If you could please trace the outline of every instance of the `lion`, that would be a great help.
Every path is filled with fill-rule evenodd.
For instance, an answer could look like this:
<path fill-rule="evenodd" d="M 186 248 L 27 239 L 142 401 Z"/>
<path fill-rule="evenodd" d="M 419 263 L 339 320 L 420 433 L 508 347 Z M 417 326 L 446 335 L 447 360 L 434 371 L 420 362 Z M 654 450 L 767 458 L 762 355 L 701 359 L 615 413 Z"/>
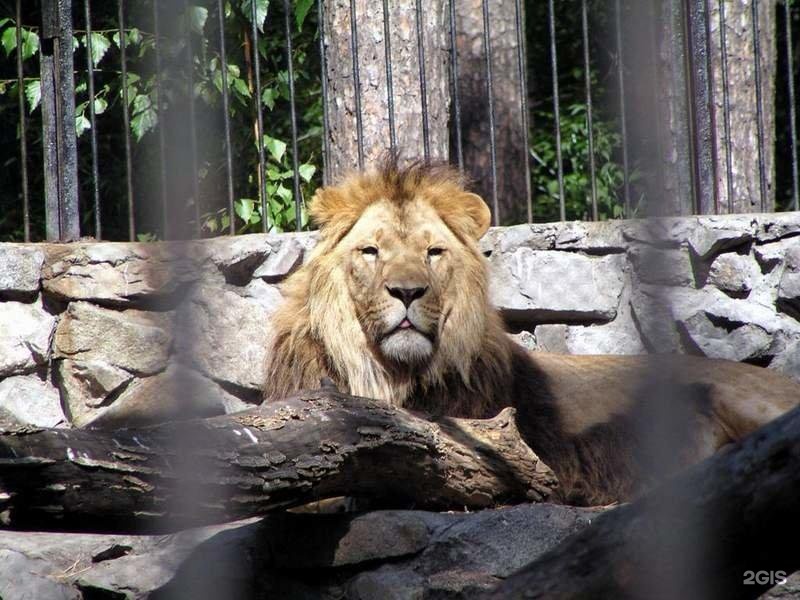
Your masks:
<path fill-rule="evenodd" d="M 477 243 L 490 227 L 490 211 L 481 197 L 466 190 L 461 174 L 446 165 L 415 163 L 402 168 L 390 160 L 376 171 L 353 175 L 337 185 L 317 190 L 308 212 L 319 227 L 319 242 L 309 260 L 282 285 L 284 303 L 274 312 L 266 367 L 265 400 L 283 398 L 301 389 L 317 388 L 327 378 L 341 390 L 433 416 L 489 418 L 508 405 L 516 408 L 518 425 L 527 443 L 558 475 L 563 500 L 575 504 L 605 504 L 627 499 L 645 486 L 650 476 L 646 458 L 649 433 L 667 416 L 686 413 L 669 451 L 678 458 L 674 468 L 704 459 L 800 403 L 800 386 L 775 372 L 749 365 L 694 357 L 559 355 L 527 351 L 508 336 L 499 312 L 489 303 L 488 264 Z"/>

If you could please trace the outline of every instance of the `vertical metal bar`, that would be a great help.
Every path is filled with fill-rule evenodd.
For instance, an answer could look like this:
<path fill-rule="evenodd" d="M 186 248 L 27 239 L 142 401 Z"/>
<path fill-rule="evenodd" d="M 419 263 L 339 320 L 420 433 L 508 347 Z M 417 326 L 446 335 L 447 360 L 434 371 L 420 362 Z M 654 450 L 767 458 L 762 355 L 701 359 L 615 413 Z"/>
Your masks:
<path fill-rule="evenodd" d="M 492 190 L 493 221 L 495 226 L 499 225 L 499 208 L 497 188 L 496 145 L 495 118 L 492 70 L 492 59 L 490 37 L 490 25 L 488 5 L 488 0 L 482 0 L 483 24 L 483 40 L 485 60 L 486 76 L 486 85 L 488 104 L 490 143 Z"/>
<path fill-rule="evenodd" d="M 91 148 L 92 183 L 93 193 L 95 228 L 95 237 L 98 241 L 102 238 L 101 209 L 100 205 L 99 184 L 96 114 L 94 104 L 95 95 L 94 76 L 94 60 L 92 46 L 91 9 L 89 0 L 84 0 L 84 12 L 86 29 L 87 72 L 89 100 L 90 120 L 91 128 L 90 132 Z"/>
<path fill-rule="evenodd" d="M 22 188 L 24 242 L 30 242 L 30 220 L 29 187 L 27 164 L 27 129 L 25 109 L 25 99 L 24 76 L 22 49 L 22 21 L 21 0 L 16 0 L 16 31 L 17 53 L 17 71 L 18 93 L 20 140 L 21 186 Z"/>
<path fill-rule="evenodd" d="M 524 156 L 524 170 L 526 189 L 527 222 L 531 224 L 533 215 L 530 168 L 529 159 L 529 120 L 527 94 L 525 31 L 525 23 L 521 0 L 515 0 L 515 19 L 517 38 L 517 53 L 519 76 L 521 107 L 523 144 Z"/>
<path fill-rule="evenodd" d="M 296 102 L 295 98 L 291 24 L 291 4 L 290 0 L 284 0 L 285 25 L 286 41 L 286 48 L 288 71 L 288 79 L 290 102 L 290 114 L 292 149 L 293 179 L 293 188 L 295 209 L 296 229 L 298 231 L 302 230 L 301 193 L 300 188 L 298 154 L 298 138 L 296 116 Z"/>
<path fill-rule="evenodd" d="M 584 68 L 587 111 L 588 149 L 590 173 L 591 193 L 592 221 L 598 221 L 598 215 L 596 169 L 594 151 L 593 116 L 592 91 L 589 51 L 588 24 L 588 13 L 586 0 L 582 0 L 581 5 L 582 29 L 583 56 Z"/>
<path fill-rule="evenodd" d="M 761 59 L 760 52 L 761 48 L 760 39 L 760 31 L 758 14 L 759 0 L 752 0 L 752 13 L 753 35 L 754 57 L 754 73 L 756 100 L 757 119 L 758 155 L 760 202 L 760 208 L 762 212 L 766 211 L 767 201 L 767 185 L 765 159 L 765 132 L 763 110 L 763 100 L 761 76 Z"/>
<path fill-rule="evenodd" d="M 726 197 L 727 201 L 728 213 L 732 212 L 733 208 L 733 198 L 734 190 L 732 164 L 730 112 L 730 102 L 728 76 L 728 65 L 727 42 L 726 30 L 727 24 L 725 13 L 725 4 L 726 0 L 719 0 L 719 22 L 721 57 L 721 79 L 723 99 L 723 110 L 724 142 L 726 161 L 726 180 L 727 192 Z"/>
<path fill-rule="evenodd" d="M 562 152 L 560 118 L 560 106 L 558 76 L 557 57 L 557 48 L 555 20 L 554 0 L 548 0 L 548 15 L 550 39 L 551 68 L 552 78 L 556 145 L 557 172 L 559 192 L 559 204 L 560 220 L 565 222 L 566 218 L 563 167 L 562 160 Z"/>
<path fill-rule="evenodd" d="M 196 115 L 194 99 L 194 53 L 191 28 L 187 27 L 186 39 L 187 47 L 188 73 L 188 99 L 190 147 L 191 161 L 192 170 L 190 179 L 191 183 L 191 190 L 193 202 L 193 215 L 195 223 L 194 235 L 199 237 L 201 231 L 200 214 L 201 212 L 200 205 L 198 179 L 198 163 L 197 148 Z M 184 0 L 184 12 L 187 18 L 189 17 L 189 11 L 191 6 L 189 0 Z"/>
<path fill-rule="evenodd" d="M 223 0 L 217 0 L 217 4 L 219 35 L 222 91 L 222 104 L 225 150 L 225 157 L 227 193 L 227 206 L 230 217 L 229 228 L 229 235 L 235 235 L 234 191 L 232 157 L 230 121 L 229 102 L 229 93 L 227 71 L 227 59 L 225 39 L 225 25 Z M 262 226 L 266 229 L 267 213 L 262 211 Z M 260 102 L 260 97 L 256 102 Z"/>
<path fill-rule="evenodd" d="M 73 30 L 70 0 L 46 0 L 42 3 L 41 56 L 42 113 L 45 149 L 46 233 L 48 239 L 71 240 L 80 238 L 80 219 L 78 197 L 77 157 L 77 143 L 75 127 L 75 107 L 73 49 Z"/>
<path fill-rule="evenodd" d="M 618 85 L 620 108 L 620 115 L 622 146 L 623 172 L 624 214 L 625 218 L 631 218 L 630 185 L 630 178 L 627 129 L 627 118 L 624 78 L 624 60 L 622 38 L 621 15 L 621 7 L 620 0 L 615 0 L 615 23 Z"/>
<path fill-rule="evenodd" d="M 118 19 L 121 59 L 122 91 L 122 103 L 124 134 L 126 169 L 126 183 L 128 218 L 128 236 L 130 241 L 135 240 L 135 213 L 132 178 L 132 158 L 130 132 L 130 123 L 127 69 L 126 40 L 123 0 L 118 0 Z"/>
<path fill-rule="evenodd" d="M 269 228 L 267 191 L 264 146 L 264 136 L 261 81 L 260 76 L 260 57 L 258 47 L 258 22 L 256 1 L 251 1 L 251 31 L 253 54 L 253 62 L 255 85 L 257 128 L 258 171 L 259 193 L 261 198 L 262 216 L 262 230 L 265 234 Z M 231 212 L 231 222 L 235 215 Z M 224 82 L 222 87 L 226 87 Z"/>
<path fill-rule="evenodd" d="M 784 0 L 785 22 L 785 31 L 787 54 L 787 77 L 789 106 L 790 128 L 791 159 L 792 177 L 792 210 L 796 211 L 800 210 L 800 198 L 798 168 L 798 147 L 796 106 L 794 80 L 793 50 L 791 24 L 791 12 L 789 0 Z"/>
<path fill-rule="evenodd" d="M 318 12 L 319 44 L 321 71 L 321 84 L 323 111 L 322 152 L 323 174 L 323 184 L 326 185 L 330 184 L 328 165 L 330 148 L 328 135 L 329 127 L 328 99 L 327 80 L 326 60 L 324 36 L 325 29 L 324 22 L 324 13 L 323 4 L 324 0 L 317 0 Z"/>
<path fill-rule="evenodd" d="M 390 17 L 388 4 L 388 0 L 382 0 L 383 16 L 385 63 L 385 67 L 387 83 L 387 97 L 390 139 L 390 149 L 393 155 L 394 155 L 397 144 L 396 138 L 395 119 L 394 102 L 392 68 L 391 36 L 390 27 Z"/>
<path fill-rule="evenodd" d="M 429 120 L 427 97 L 427 81 L 425 63 L 425 57 L 423 33 L 422 13 L 421 0 L 416 0 L 415 10 L 416 20 L 419 71 L 423 133 L 423 142 L 424 156 L 425 160 L 430 160 Z"/>
<path fill-rule="evenodd" d="M 463 147 L 460 98 L 458 84 L 458 68 L 457 45 L 456 17 L 455 6 L 456 0 L 449 0 L 449 6 L 450 28 L 450 47 L 452 78 L 452 83 L 454 114 L 456 137 L 457 160 L 458 160 L 459 171 L 463 172 L 464 168 Z"/>
<path fill-rule="evenodd" d="M 690 148 L 692 168 L 692 186 L 696 212 L 700 214 L 718 213 L 718 204 L 716 190 L 716 154 L 714 136 L 716 128 L 713 104 L 710 56 L 710 27 L 707 0 L 695 1 L 691 0 L 685 4 L 683 15 L 684 36 L 686 47 L 685 55 L 687 63 L 687 104 L 689 111 Z"/>
<path fill-rule="evenodd" d="M 356 20 L 357 18 L 355 0 L 350 0 L 350 22 L 351 48 L 353 71 L 354 98 L 356 118 L 357 150 L 357 158 L 359 171 L 364 168 L 363 129 L 360 92 L 361 93 L 358 51 L 358 37 Z"/>
<path fill-rule="evenodd" d="M 153 2 L 154 45 L 156 66 L 155 86 L 156 98 L 156 111 L 158 122 L 159 150 L 159 185 L 162 214 L 162 239 L 169 239 L 169 209 L 167 197 L 166 141 L 165 121 L 163 107 L 163 82 L 162 78 L 163 68 L 161 48 L 160 22 L 158 10 L 159 2 Z"/>

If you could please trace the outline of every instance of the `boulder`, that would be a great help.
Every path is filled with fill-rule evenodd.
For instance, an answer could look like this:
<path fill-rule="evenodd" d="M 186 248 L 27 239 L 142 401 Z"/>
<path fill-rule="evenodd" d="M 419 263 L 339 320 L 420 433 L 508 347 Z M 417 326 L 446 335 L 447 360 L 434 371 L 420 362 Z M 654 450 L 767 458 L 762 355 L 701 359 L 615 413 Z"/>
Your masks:
<path fill-rule="evenodd" d="M 712 263 L 708 274 L 707 283 L 712 285 L 724 292 L 735 295 L 746 295 L 753 289 L 761 275 L 761 271 L 755 260 L 749 255 L 742 255 L 734 253 L 725 253 L 718 256 Z"/>
<path fill-rule="evenodd" d="M 283 297 L 277 285 L 269 284 L 261 279 L 255 279 L 242 288 L 237 290 L 241 295 L 256 302 L 270 314 L 283 302 Z"/>
<path fill-rule="evenodd" d="M 696 283 L 689 253 L 682 249 L 665 249 L 655 248 L 645 245 L 639 244 L 629 247 L 628 256 L 632 264 L 638 280 L 644 283 L 679 286 L 692 286 Z"/>
<path fill-rule="evenodd" d="M 796 245 L 790 249 L 788 249 L 785 255 L 785 264 L 778 287 L 777 300 L 777 305 L 778 309 L 794 317 L 795 319 L 800 320 L 800 246 Z"/>
<path fill-rule="evenodd" d="M 159 299 L 174 293 L 181 285 L 194 276 L 184 260 L 178 260 L 167 243 L 104 243 L 48 246 L 42 284 L 45 291 L 61 299 L 90 301 L 102 304 L 127 306 L 150 300 Z"/>
<path fill-rule="evenodd" d="M 86 425 L 108 409 L 104 405 L 134 377 L 129 371 L 100 360 L 85 360 L 58 360 L 57 370 L 59 385 L 64 401 L 64 406 L 70 421 L 74 426 L 79 427 Z"/>
<path fill-rule="evenodd" d="M 44 260 L 44 254 L 42 250 L 32 245 L 0 243 L 0 295 L 13 297 L 21 295 L 36 295 L 40 288 L 41 273 Z"/>
<path fill-rule="evenodd" d="M 0 377 L 33 370 L 36 366 L 46 364 L 51 354 L 51 342 L 56 324 L 56 318 L 44 309 L 40 299 L 33 303 L 7 302 L 0 302 Z"/>
<path fill-rule="evenodd" d="M 0 407 L 18 421 L 40 427 L 55 427 L 66 423 L 66 419 L 62 409 L 58 390 L 45 379 L 37 375 L 22 375 L 9 377 L 0 381 Z"/>
<path fill-rule="evenodd" d="M 195 328 L 194 335 L 180 337 L 178 348 L 202 373 L 216 381 L 251 390 L 260 390 L 263 384 L 269 319 L 269 313 L 258 301 L 243 297 L 225 288 L 199 286 L 182 309 L 187 312 L 182 317 Z"/>
<path fill-rule="evenodd" d="M 261 265 L 257 268 L 253 274 L 253 278 L 259 278 L 269 283 L 277 283 L 286 277 L 303 263 L 304 249 L 298 240 L 292 238 L 288 238 L 273 252 L 269 254 Z"/>
<path fill-rule="evenodd" d="M 99 361 L 141 375 L 149 375 L 163 370 L 166 366 L 172 342 L 172 313 L 146 312 L 134 309 L 113 310 L 85 302 L 72 302 L 57 327 L 55 338 L 55 357 L 85 361 Z"/>
<path fill-rule="evenodd" d="M 625 260 L 623 255 L 592 257 L 574 253 L 551 251 L 535 251 L 524 247 L 511 253 L 492 256 L 490 292 L 492 302 L 513 322 L 529 323 L 548 322 L 587 323 L 612 320 L 616 316 L 625 277 Z"/>
<path fill-rule="evenodd" d="M 192 369 L 173 363 L 163 372 L 151 377 L 141 378 L 133 380 L 112 403 L 107 406 L 96 408 L 92 411 L 85 411 L 82 421 L 73 424 L 109 429 L 119 427 L 140 426 L 164 422 L 219 415 L 244 409 L 247 405 Z"/>

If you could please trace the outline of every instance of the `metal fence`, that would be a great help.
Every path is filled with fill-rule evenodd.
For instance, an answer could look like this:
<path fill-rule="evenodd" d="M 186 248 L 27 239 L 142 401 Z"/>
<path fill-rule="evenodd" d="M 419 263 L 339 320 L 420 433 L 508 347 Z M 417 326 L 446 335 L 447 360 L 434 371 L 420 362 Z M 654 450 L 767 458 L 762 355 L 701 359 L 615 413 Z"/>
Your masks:
<path fill-rule="evenodd" d="M 360 100 L 365 82 L 360 68 L 357 2 L 350 0 L 350 32 L 324 32 L 326 2 L 284 2 L 266 14 L 267 2 L 248 0 L 227 5 L 251 26 L 235 49 L 251 75 L 244 84 L 233 68 L 225 2 L 116 2 L 113 29 L 108 2 L 99 16 L 89 0 L 43 0 L 34 7 L 16 0 L 13 8 L 0 3 L 6 62 L 1 103 L 15 103 L 19 155 L 7 158 L 0 233 L 4 239 L 74 239 L 87 234 L 99 239 L 161 239 L 276 229 L 275 213 L 296 229 L 305 228 L 303 187 L 327 182 L 330 146 L 325 43 L 333 36 L 350 36 L 358 167 L 365 162 Z M 734 191 L 731 130 L 737 107 L 732 104 L 726 0 L 670 0 L 655 4 L 649 16 L 655 34 L 651 51 L 654 65 L 661 47 L 671 49 L 671 64 L 684 91 L 674 125 L 686 133 L 692 213 L 724 213 L 719 197 Z M 639 203 L 632 190 L 637 142 L 632 138 L 629 91 L 640 75 L 629 58 L 643 49 L 629 43 L 623 20 L 631 5 L 619 0 L 605 4 L 603 30 L 591 26 L 599 3 L 579 0 L 579 29 L 571 33 L 581 46 L 587 153 L 586 192 L 587 218 L 599 219 L 596 151 L 597 83 L 593 40 L 602 39 L 610 57 L 602 108 L 609 113 L 611 97 L 616 99 L 614 126 L 621 142 L 612 154 L 623 176 L 617 191 L 620 216 L 636 216 Z M 778 23 L 774 79 L 778 101 L 775 108 L 765 106 L 760 0 L 752 0 L 750 18 L 757 135 L 752 147 L 758 155 L 758 190 L 761 210 L 766 210 L 770 176 L 767 145 L 772 139 L 765 114 L 772 114 L 780 146 L 773 151 L 782 163 L 785 208 L 798 210 L 797 100 L 796 96 L 798 3 L 788 0 L 772 5 Z M 513 0 L 517 73 L 524 154 L 525 213 L 529 222 L 536 217 L 531 171 L 543 162 L 530 145 L 530 135 L 543 127 L 529 115 L 530 105 L 543 106 L 542 89 L 528 89 L 531 73 L 550 84 L 555 170 L 551 173 L 560 220 L 566 219 L 564 138 L 557 3 L 547 0 L 546 18 L 547 39 L 536 39 L 550 64 L 529 63 L 525 13 L 534 6 Z M 315 81 L 306 84 L 319 87 L 321 107 L 319 132 L 300 131 L 300 116 L 309 109 L 298 102 L 294 17 L 300 30 L 299 5 L 317 37 L 315 57 L 304 51 L 304 63 L 320 66 Z M 485 106 L 489 135 L 487 150 L 491 178 L 487 200 L 499 222 L 495 84 L 509 73 L 494 71 L 492 23 L 489 0 L 482 0 Z M 462 103 L 458 84 L 460 76 L 456 0 L 447 6 L 450 59 L 451 162 L 465 169 Z M 279 30 L 284 53 L 285 113 L 273 112 L 262 81 L 265 60 L 274 60 L 263 44 L 275 42 Z M 424 157 L 430 156 L 426 51 L 421 25 L 426 8 L 415 0 L 416 34 Z M 382 2 L 387 89 L 385 108 L 389 131 L 388 148 L 397 147 L 389 0 Z M 147 95 L 131 82 L 131 50 L 152 60 Z M 249 111 L 253 118 L 252 146 L 235 147 L 233 115 Z M 302 168 L 299 143 L 318 145 L 323 173 Z M 274 142 L 267 130 L 279 120 L 288 124 L 288 144 Z M 177 64 L 183 64 L 184 101 L 174 100 Z M 678 28 L 666 32 L 654 23 L 668 14 L 677 15 Z M 268 152 L 286 167 L 276 188 Z M 721 50 L 721 70 L 712 68 L 712 47 Z M 239 163 L 253 161 L 256 173 L 244 176 Z M 198 118 L 198 103 L 207 91 L 208 104 Z M 194 16 L 204 23 L 199 32 L 191 29 Z M 720 123 L 724 132 L 719 145 L 713 140 Z M 30 109 L 31 102 L 39 104 L 40 122 Z M 253 101 L 245 108 L 233 101 L 248 97 Z M 270 205 L 278 188 L 283 204 Z M 217 82 L 208 89 L 198 76 Z M 208 128 L 213 140 L 198 141 Z M 76 106 L 76 94 L 89 98 Z M 116 91 L 110 77 L 121 82 Z M 41 187 L 32 192 L 34 178 Z"/>

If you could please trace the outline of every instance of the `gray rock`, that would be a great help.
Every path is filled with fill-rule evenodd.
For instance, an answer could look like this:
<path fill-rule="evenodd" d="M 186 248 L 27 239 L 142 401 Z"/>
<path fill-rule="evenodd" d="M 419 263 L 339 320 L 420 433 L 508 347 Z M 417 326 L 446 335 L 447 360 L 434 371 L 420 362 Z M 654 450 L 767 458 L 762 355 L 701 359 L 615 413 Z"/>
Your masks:
<path fill-rule="evenodd" d="M 173 363 L 167 370 L 152 377 L 137 379 L 130 383 L 113 403 L 106 407 L 101 407 L 91 412 L 87 411 L 87 417 L 80 425 L 106 429 L 147 425 L 164 422 L 219 415 L 240 410 L 246 407 L 244 403 L 226 392 L 218 385 L 191 369 Z"/>
<path fill-rule="evenodd" d="M 526 248 L 534 250 L 578 250 L 590 253 L 600 253 L 623 252 L 626 246 L 619 221 L 589 222 L 574 221 L 562 223 L 527 224 L 506 227 L 492 227 L 480 242 L 481 250 L 502 253 L 512 252 L 520 248 Z"/>
<path fill-rule="evenodd" d="M 52 565 L 44 560 L 31 558 L 21 553 L 3 548 L 0 552 L 0 597 L 9 600 L 80 600 L 84 597 L 77 589 L 58 580 L 60 573 L 54 569 Z"/>
<path fill-rule="evenodd" d="M 19 422 L 42 427 L 54 427 L 66 423 L 66 419 L 62 409 L 58 390 L 40 377 L 35 374 L 9 377 L 0 381 L 0 407 L 8 413 Z"/>
<path fill-rule="evenodd" d="M 726 253 L 718 256 L 711 265 L 707 279 L 708 283 L 725 292 L 736 294 L 747 294 L 752 290 L 756 282 L 761 276 L 761 271 L 758 265 L 750 255 L 741 255 L 733 253 Z"/>
<path fill-rule="evenodd" d="M 683 286 L 692 286 L 696 283 L 690 257 L 686 250 L 665 249 L 655 248 L 645 245 L 634 245 L 628 249 L 628 256 L 634 268 L 639 281 L 652 284 Z"/>
<path fill-rule="evenodd" d="M 764 242 L 772 241 L 799 234 L 800 232 L 800 213 L 796 212 L 789 212 L 785 213 L 769 213 L 756 216 L 759 221 L 756 236 L 759 241 Z"/>
<path fill-rule="evenodd" d="M 260 278 L 269 283 L 275 283 L 282 280 L 296 269 L 303 261 L 304 249 L 298 240 L 289 238 L 284 240 L 282 244 L 273 252 L 267 256 L 265 261 L 257 268 L 253 274 L 253 278 Z"/>
<path fill-rule="evenodd" d="M 152 374 L 165 369 L 172 341 L 171 326 L 171 313 L 146 312 L 132 309 L 118 311 L 100 307 L 86 302 L 72 302 L 57 327 L 55 338 L 55 357 L 86 361 L 100 361 L 126 370 L 136 374 Z"/>
<path fill-rule="evenodd" d="M 184 308 L 186 321 L 195 327 L 196 335 L 191 339 L 178 339 L 180 351 L 190 358 L 200 371 L 214 380 L 253 390 L 260 390 L 263 382 L 269 319 L 269 313 L 259 302 L 245 298 L 229 290 L 214 287 L 200 286 L 195 291 Z"/>
<path fill-rule="evenodd" d="M 198 251 L 202 257 L 216 267 L 223 275 L 225 280 L 240 283 L 250 279 L 254 270 L 260 265 L 273 250 L 270 241 L 270 236 L 263 234 L 253 234 L 240 236 L 215 238 L 198 244 Z"/>
<path fill-rule="evenodd" d="M 776 267 L 783 264 L 786 252 L 800 243 L 800 238 L 788 238 L 761 245 L 756 245 L 753 250 L 756 259 L 764 272 L 770 271 Z"/>
<path fill-rule="evenodd" d="M 168 244 L 160 243 L 94 243 L 71 245 L 54 245 L 48 247 L 42 284 L 45 291 L 62 299 L 91 301 L 103 304 L 118 305 L 132 305 L 144 299 L 160 298 L 174 293 L 180 285 L 194 276 L 184 260 L 179 260 Z"/>
<path fill-rule="evenodd" d="M 632 323 L 627 327 L 623 326 L 618 320 L 606 325 L 576 326 L 569 326 L 561 324 L 547 324 L 537 326 L 535 332 L 537 342 L 540 350 L 548 352 L 586 355 L 586 354 L 634 355 L 646 353 L 646 349 L 635 327 Z"/>
<path fill-rule="evenodd" d="M 509 334 L 509 337 L 524 348 L 530 351 L 534 351 L 538 349 L 537 341 L 535 335 L 531 332 L 526 331 L 522 331 L 516 334 Z"/>
<path fill-rule="evenodd" d="M 283 301 L 283 297 L 277 285 L 269 284 L 261 279 L 253 279 L 248 285 L 241 289 L 241 295 L 255 301 L 269 313 L 272 313 Z"/>
<path fill-rule="evenodd" d="M 591 257 L 570 253 L 551 251 L 533 251 L 526 248 L 520 248 L 512 253 L 492 257 L 491 282 L 490 286 L 492 302 L 512 320 L 533 323 L 545 321 L 579 322 L 608 321 L 616 316 L 624 280 L 625 261 L 622 255 Z"/>
<path fill-rule="evenodd" d="M 729 321 L 725 319 L 715 319 L 716 323 L 705 313 L 699 312 L 682 322 L 682 326 L 690 339 L 702 352 L 706 357 L 741 361 L 763 356 L 772 344 L 772 336 L 757 325 L 749 323 L 742 324 Z"/>
<path fill-rule="evenodd" d="M 41 300 L 32 303 L 0 302 L 0 377 L 31 370 L 38 365 L 43 365 L 48 361 L 51 351 L 51 342 L 57 319 L 43 308 Z"/>
<path fill-rule="evenodd" d="M 38 248 L 31 245 L 0 243 L 0 294 L 14 294 L 33 295 L 39 292 L 44 253 Z"/>
<path fill-rule="evenodd" d="M 768 367 L 777 371 L 799 382 L 800 384 L 800 335 L 787 335 L 782 332 L 777 332 L 768 353 L 774 356 Z"/>
<path fill-rule="evenodd" d="M 785 253 L 785 266 L 778 286 L 777 303 L 777 307 L 784 312 L 800 320 L 800 246 L 794 246 Z"/>
<path fill-rule="evenodd" d="M 133 373 L 99 360 L 77 361 L 67 359 L 58 361 L 57 367 L 59 386 L 64 402 L 64 407 L 71 423 L 77 427 L 84 427 L 107 409 L 103 405 L 111 396 L 133 379 Z"/>

